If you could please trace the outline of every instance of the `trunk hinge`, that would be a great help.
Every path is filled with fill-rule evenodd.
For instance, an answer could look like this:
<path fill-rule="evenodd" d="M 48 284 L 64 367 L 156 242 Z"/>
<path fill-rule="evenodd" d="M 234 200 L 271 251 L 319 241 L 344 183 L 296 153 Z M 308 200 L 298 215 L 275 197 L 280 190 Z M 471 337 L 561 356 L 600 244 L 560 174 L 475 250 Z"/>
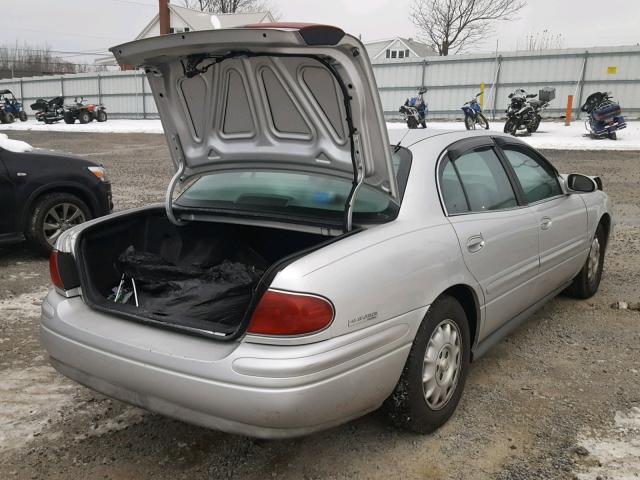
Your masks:
<path fill-rule="evenodd" d="M 353 147 L 354 173 L 354 179 L 352 183 L 352 187 L 345 205 L 344 231 L 348 232 L 352 230 L 352 225 L 353 209 L 356 195 L 364 181 L 364 165 L 362 156 L 362 147 L 359 132 L 354 132 L 352 136 Z"/>
<path fill-rule="evenodd" d="M 185 166 L 184 155 L 178 135 L 171 135 L 172 146 L 174 151 L 174 159 L 176 163 L 177 169 L 168 186 L 165 199 L 165 208 L 167 217 L 171 223 L 177 226 L 183 226 L 186 222 L 176 217 L 173 211 L 173 196 L 175 189 L 184 179 L 184 174 Z"/>

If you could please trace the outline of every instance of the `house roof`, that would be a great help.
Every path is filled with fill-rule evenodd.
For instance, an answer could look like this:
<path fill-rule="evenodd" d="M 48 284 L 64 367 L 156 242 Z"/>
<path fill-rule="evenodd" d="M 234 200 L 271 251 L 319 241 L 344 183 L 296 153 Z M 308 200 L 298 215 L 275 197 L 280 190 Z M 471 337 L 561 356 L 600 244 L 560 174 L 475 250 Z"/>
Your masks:
<path fill-rule="evenodd" d="M 413 53 L 414 56 L 419 57 L 423 57 L 437 55 L 437 52 L 427 44 L 417 41 L 411 38 L 396 37 L 392 38 L 367 42 L 365 46 L 377 46 L 372 53 L 373 58 L 379 57 L 386 50 L 394 44 L 398 42 Z"/>

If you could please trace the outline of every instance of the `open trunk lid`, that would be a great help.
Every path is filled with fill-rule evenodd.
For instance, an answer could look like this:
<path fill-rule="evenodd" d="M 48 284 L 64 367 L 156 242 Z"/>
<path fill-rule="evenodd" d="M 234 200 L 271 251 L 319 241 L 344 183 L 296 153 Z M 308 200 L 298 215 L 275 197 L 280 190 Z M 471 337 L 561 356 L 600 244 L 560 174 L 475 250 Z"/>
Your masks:
<path fill-rule="evenodd" d="M 353 181 L 353 188 L 345 207 L 345 223 L 350 230 L 353 198 L 362 183 L 381 191 L 397 202 L 398 193 L 384 117 L 371 66 L 365 49 L 359 40 L 334 27 L 305 24 L 258 24 L 242 28 L 191 32 L 139 40 L 111 48 L 119 63 L 144 67 L 153 92 L 177 172 L 168 190 L 167 211 L 172 220 L 171 199 L 175 185 L 202 174 L 230 170 L 283 170 L 344 178 Z"/>

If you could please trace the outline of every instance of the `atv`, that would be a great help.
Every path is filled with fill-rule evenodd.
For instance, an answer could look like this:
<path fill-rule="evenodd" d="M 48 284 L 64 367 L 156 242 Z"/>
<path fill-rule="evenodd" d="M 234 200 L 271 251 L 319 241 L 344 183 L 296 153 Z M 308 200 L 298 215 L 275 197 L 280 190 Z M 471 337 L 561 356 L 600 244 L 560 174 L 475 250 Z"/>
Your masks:
<path fill-rule="evenodd" d="M 65 105 L 64 122 L 68 124 L 73 124 L 77 119 L 81 124 L 85 124 L 95 120 L 99 122 L 105 122 L 107 119 L 107 115 L 106 110 L 103 104 L 88 104 L 86 98 L 81 98 L 79 102 L 77 97 L 76 97 L 73 104 L 69 105 Z"/>
<path fill-rule="evenodd" d="M 23 122 L 27 121 L 27 115 L 23 108 L 22 103 L 18 101 L 12 91 L 7 89 L 0 90 L 0 123 L 13 123 L 16 118 L 18 118 Z"/>

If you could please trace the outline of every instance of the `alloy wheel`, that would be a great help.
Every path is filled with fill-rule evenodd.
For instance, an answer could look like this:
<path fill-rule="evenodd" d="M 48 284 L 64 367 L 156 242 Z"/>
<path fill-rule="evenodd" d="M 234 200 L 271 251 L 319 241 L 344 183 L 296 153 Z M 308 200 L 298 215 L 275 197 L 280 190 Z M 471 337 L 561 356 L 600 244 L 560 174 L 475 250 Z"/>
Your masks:
<path fill-rule="evenodd" d="M 457 325 L 453 320 L 445 319 L 433 330 L 425 352 L 422 375 L 424 399 L 431 410 L 440 410 L 446 405 L 453 395 L 460 375 L 463 349 L 461 335 Z"/>
<path fill-rule="evenodd" d="M 43 224 L 43 234 L 48 243 L 53 246 L 58 238 L 63 232 L 76 225 L 83 223 L 86 219 L 84 214 L 78 206 L 71 203 L 62 203 L 52 206 L 47 212 L 44 217 Z"/>
<path fill-rule="evenodd" d="M 601 247 L 597 235 L 592 242 L 588 258 L 587 277 L 590 284 L 594 282 L 597 276 L 598 271 L 600 262 L 600 251 Z"/>

